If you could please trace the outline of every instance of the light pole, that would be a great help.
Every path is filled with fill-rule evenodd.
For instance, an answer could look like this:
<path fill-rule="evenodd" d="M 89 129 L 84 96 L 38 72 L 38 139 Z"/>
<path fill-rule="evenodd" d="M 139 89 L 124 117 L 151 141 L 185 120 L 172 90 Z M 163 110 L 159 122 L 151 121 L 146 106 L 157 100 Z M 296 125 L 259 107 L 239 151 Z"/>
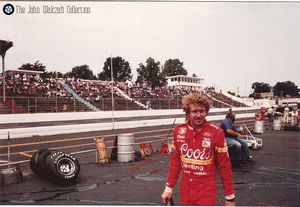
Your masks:
<path fill-rule="evenodd" d="M 114 131 L 114 104 L 115 106 L 114 101 L 114 85 L 113 70 L 113 58 L 111 54 L 111 81 L 112 89 L 111 87 L 112 101 L 112 125 L 113 123 L 112 127 Z"/>
<path fill-rule="evenodd" d="M 3 102 L 5 102 L 5 98 L 6 96 L 5 91 L 6 93 L 5 88 L 5 55 L 7 50 L 13 46 L 13 42 L 10 41 L 0 40 L 0 54 L 2 57 L 2 75 L 3 91 Z"/>

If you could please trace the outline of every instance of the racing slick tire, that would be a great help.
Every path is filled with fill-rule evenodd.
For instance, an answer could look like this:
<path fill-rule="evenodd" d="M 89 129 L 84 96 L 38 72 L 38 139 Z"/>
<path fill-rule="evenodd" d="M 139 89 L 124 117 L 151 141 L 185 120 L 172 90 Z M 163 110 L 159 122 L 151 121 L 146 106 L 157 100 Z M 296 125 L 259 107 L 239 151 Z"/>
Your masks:
<path fill-rule="evenodd" d="M 49 177 L 49 170 L 48 172 L 47 167 L 46 160 L 47 156 L 51 154 L 51 151 L 49 150 L 45 150 L 45 151 L 41 153 L 37 160 L 37 171 L 39 172 L 36 174 L 42 177 Z"/>
<path fill-rule="evenodd" d="M 47 168 L 50 174 L 52 179 L 60 183 L 65 184 L 71 183 L 75 181 L 76 180 L 78 176 L 80 171 L 80 167 L 78 159 L 72 155 L 67 153 L 57 151 L 52 153 L 48 156 L 46 160 Z"/>
<path fill-rule="evenodd" d="M 42 149 L 37 150 L 39 151 L 34 152 L 30 160 L 30 168 L 33 172 L 36 175 L 41 176 L 39 171 L 37 163 L 38 161 L 39 156 L 44 152 L 49 150 L 45 148 Z"/>
<path fill-rule="evenodd" d="M 134 154 L 134 159 L 135 161 L 139 161 L 143 159 L 142 155 L 140 151 L 135 151 Z"/>

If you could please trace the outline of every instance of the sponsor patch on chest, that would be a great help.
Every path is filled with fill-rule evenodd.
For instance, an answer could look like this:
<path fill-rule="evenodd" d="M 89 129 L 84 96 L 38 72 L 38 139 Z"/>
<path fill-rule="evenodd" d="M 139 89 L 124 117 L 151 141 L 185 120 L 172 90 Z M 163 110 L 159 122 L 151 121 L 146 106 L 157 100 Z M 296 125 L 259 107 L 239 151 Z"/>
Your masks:
<path fill-rule="evenodd" d="M 211 146 L 211 140 L 208 138 L 204 138 L 202 142 L 202 147 L 210 148 L 209 147 Z"/>
<path fill-rule="evenodd" d="M 181 134 L 177 135 L 177 139 L 185 139 L 185 135 L 179 135 Z"/>
<path fill-rule="evenodd" d="M 180 127 L 178 130 L 178 133 L 182 135 L 186 134 L 187 130 L 188 129 L 184 127 Z"/>

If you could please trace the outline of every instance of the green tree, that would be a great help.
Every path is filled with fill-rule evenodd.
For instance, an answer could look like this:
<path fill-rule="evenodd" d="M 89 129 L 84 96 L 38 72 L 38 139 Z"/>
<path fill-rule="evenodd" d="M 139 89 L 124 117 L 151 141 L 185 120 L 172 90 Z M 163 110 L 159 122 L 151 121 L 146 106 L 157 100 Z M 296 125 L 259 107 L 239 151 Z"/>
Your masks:
<path fill-rule="evenodd" d="M 251 88 L 254 89 L 254 93 L 264 93 L 271 92 L 272 88 L 269 84 L 262 82 L 257 82 L 253 83 Z"/>
<path fill-rule="evenodd" d="M 27 63 L 22 65 L 22 66 L 17 69 L 22 70 L 27 70 L 36 71 L 40 71 L 45 72 L 46 70 L 46 66 L 45 66 L 41 63 L 38 61 L 37 61 L 33 64 Z"/>
<path fill-rule="evenodd" d="M 189 74 L 188 73 L 187 71 L 183 66 L 183 62 L 182 62 L 178 59 L 169 59 L 167 60 L 166 60 L 163 66 L 162 70 L 162 74 L 165 76 L 185 75 Z"/>
<path fill-rule="evenodd" d="M 231 95 L 236 96 L 235 92 L 227 91 L 227 93 L 229 93 Z"/>
<path fill-rule="evenodd" d="M 118 56 L 119 57 L 113 57 L 112 59 L 113 71 L 113 75 L 114 81 L 126 82 L 124 81 L 129 80 L 133 79 L 132 78 L 132 74 L 131 69 L 129 62 Z M 98 78 L 101 80 L 111 81 L 111 57 L 108 57 L 105 62 L 104 64 L 103 71 L 98 74 Z"/>
<path fill-rule="evenodd" d="M 162 75 L 162 80 L 161 80 L 164 86 L 166 83 L 166 77 L 171 76 L 182 75 L 186 75 L 188 74 L 187 70 L 183 67 L 183 62 L 182 62 L 178 59 L 170 59 L 166 60 L 162 68 L 161 77 Z"/>
<path fill-rule="evenodd" d="M 76 67 L 72 68 L 72 71 L 65 74 L 64 77 L 73 77 L 77 79 L 79 78 L 82 79 L 95 80 L 96 78 L 95 74 L 94 76 L 92 70 L 90 70 L 88 65 L 82 65 L 80 66 L 74 66 Z"/>
<path fill-rule="evenodd" d="M 273 88 L 274 95 L 280 97 L 286 97 L 287 95 L 293 97 L 298 97 L 299 95 L 299 91 L 298 86 L 296 86 L 294 82 L 288 81 L 284 81 L 286 82 L 277 82 Z"/>
<path fill-rule="evenodd" d="M 156 62 L 153 58 L 149 57 L 146 61 L 146 65 L 145 65 L 141 63 L 139 64 L 139 68 L 137 68 L 137 72 L 138 74 L 136 82 L 137 83 L 141 84 L 146 83 L 146 85 L 152 88 L 159 87 L 163 85 L 164 85 L 163 76 L 160 70 L 160 61 Z"/>

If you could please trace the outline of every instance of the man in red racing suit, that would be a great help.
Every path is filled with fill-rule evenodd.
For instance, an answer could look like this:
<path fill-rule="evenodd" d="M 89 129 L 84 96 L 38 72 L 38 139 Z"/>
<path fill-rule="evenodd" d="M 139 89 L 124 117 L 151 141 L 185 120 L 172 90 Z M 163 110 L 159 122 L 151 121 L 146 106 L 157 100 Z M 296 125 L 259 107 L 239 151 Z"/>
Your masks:
<path fill-rule="evenodd" d="M 188 114 L 186 123 L 181 124 L 175 127 L 174 132 L 174 150 L 170 157 L 169 173 L 164 193 L 161 195 L 165 204 L 170 197 L 171 199 L 173 189 L 178 179 L 180 173 L 182 170 L 182 174 L 180 190 L 180 197 L 181 205 L 202 205 L 209 206 L 216 205 L 216 194 L 217 190 L 216 183 L 216 166 L 219 170 L 222 182 L 226 200 L 225 205 L 234 205 L 234 199 L 235 197 L 232 176 L 231 165 L 228 154 L 226 142 L 224 136 L 223 130 L 216 126 L 207 122 L 205 118 L 209 108 L 202 103 L 204 98 L 197 94 L 193 97 L 188 97 L 197 100 L 189 104 L 189 110 L 185 111 Z M 193 111 L 198 113 L 193 117 Z M 198 99 L 200 99 L 200 105 Z"/>

